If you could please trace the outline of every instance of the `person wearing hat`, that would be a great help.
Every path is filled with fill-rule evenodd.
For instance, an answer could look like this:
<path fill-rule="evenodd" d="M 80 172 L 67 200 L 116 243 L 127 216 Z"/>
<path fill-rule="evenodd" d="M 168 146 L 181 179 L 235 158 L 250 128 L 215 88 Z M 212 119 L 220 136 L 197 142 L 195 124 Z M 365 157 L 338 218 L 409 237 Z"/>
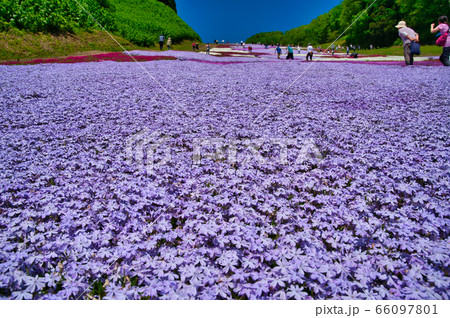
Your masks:
<path fill-rule="evenodd" d="M 313 52 L 314 50 L 312 45 L 310 44 L 312 43 L 309 43 L 307 49 L 307 51 L 306 60 L 310 59 L 312 61 L 313 56 Z"/>
<path fill-rule="evenodd" d="M 411 45 L 412 41 L 419 42 L 419 35 L 412 29 L 408 27 L 407 26 L 405 21 L 400 21 L 396 27 L 398 29 L 399 35 L 403 42 L 404 52 L 405 61 L 406 65 L 413 65 L 414 59 L 413 60 L 413 55 L 411 53 Z"/>

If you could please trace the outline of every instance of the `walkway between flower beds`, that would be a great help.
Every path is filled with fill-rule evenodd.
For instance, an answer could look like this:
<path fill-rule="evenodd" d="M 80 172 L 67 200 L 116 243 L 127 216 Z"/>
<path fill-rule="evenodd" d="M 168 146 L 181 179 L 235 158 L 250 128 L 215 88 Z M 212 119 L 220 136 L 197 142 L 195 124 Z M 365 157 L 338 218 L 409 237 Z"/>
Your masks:
<path fill-rule="evenodd" d="M 256 49 L 251 53 L 235 47 L 233 48 L 217 48 L 211 50 L 212 55 L 208 55 L 203 52 L 177 51 L 137 51 L 108 53 L 85 56 L 72 56 L 63 58 L 37 59 L 26 61 L 18 61 L 0 62 L 0 65 L 24 65 L 43 64 L 66 63 L 101 62 L 107 61 L 122 62 L 143 62 L 165 60 L 170 60 L 191 61 L 222 65 L 241 63 L 256 63 L 267 62 L 290 63 L 312 63 L 305 60 L 304 54 L 295 54 L 295 61 L 287 61 L 285 58 L 277 59 L 276 55 L 271 53 L 272 49 Z M 339 54 L 333 55 L 316 53 L 314 60 L 319 62 L 350 63 L 382 65 L 390 65 L 405 66 L 402 56 L 396 56 L 362 55 L 356 59 L 343 54 Z M 440 61 L 434 58 L 426 57 L 417 57 L 414 65 L 423 66 L 441 66 Z"/>
<path fill-rule="evenodd" d="M 123 53 L 134 56 L 174 56 L 180 60 L 196 61 L 198 62 L 218 64 L 250 63 L 267 62 L 292 63 L 312 63 L 305 60 L 305 54 L 294 54 L 295 60 L 290 62 L 284 58 L 278 59 L 275 54 L 269 53 L 273 50 L 258 49 L 254 50 L 250 53 L 238 48 L 219 48 L 210 50 L 213 55 L 208 55 L 203 52 L 200 53 L 187 51 L 166 51 L 162 52 L 140 51 L 141 50 L 125 52 Z M 358 58 L 352 58 L 344 54 L 337 54 L 333 56 L 330 54 L 324 54 L 316 53 L 314 57 L 313 61 L 325 62 L 344 63 L 372 64 L 379 65 L 392 65 L 405 66 L 403 57 L 399 56 L 362 55 Z M 424 66 L 441 66 L 440 60 L 430 57 L 416 57 L 415 61 L 415 65 Z"/>

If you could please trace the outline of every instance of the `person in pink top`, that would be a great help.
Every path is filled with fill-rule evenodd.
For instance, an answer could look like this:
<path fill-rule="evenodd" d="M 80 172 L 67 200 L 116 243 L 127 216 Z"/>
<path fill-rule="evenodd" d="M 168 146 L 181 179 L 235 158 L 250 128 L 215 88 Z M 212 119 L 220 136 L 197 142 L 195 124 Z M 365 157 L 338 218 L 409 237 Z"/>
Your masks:
<path fill-rule="evenodd" d="M 405 61 L 406 65 L 413 65 L 414 59 L 413 60 L 413 55 L 411 53 L 411 45 L 412 41 L 419 42 L 419 35 L 412 29 L 406 26 L 406 22 L 404 21 L 400 21 L 396 27 L 398 29 L 399 35 L 403 42 L 404 52 Z"/>
<path fill-rule="evenodd" d="M 431 33 L 435 33 L 439 31 L 441 35 L 445 34 L 446 33 L 448 34 L 449 29 L 448 20 L 447 16 L 442 16 L 438 19 L 439 25 L 435 27 L 435 23 L 431 24 Z M 447 35 L 447 40 L 444 46 L 442 55 L 440 56 L 440 60 L 443 64 L 445 66 L 450 66 L 450 36 Z"/>

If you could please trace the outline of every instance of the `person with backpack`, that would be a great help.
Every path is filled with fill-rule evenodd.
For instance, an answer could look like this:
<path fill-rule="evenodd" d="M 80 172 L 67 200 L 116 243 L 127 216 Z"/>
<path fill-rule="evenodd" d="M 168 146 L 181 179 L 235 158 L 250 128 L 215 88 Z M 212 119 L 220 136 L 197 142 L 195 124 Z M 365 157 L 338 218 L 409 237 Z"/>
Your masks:
<path fill-rule="evenodd" d="M 400 21 L 396 27 L 398 29 L 399 35 L 399 36 L 403 42 L 404 53 L 405 61 L 406 65 L 413 65 L 414 60 L 413 55 L 411 52 L 411 46 L 412 42 L 419 42 L 419 35 L 412 29 L 408 27 L 407 26 L 405 21 Z"/>
<path fill-rule="evenodd" d="M 443 64 L 445 66 L 450 66 L 450 42 L 449 29 L 448 20 L 447 16 L 441 16 L 438 20 L 439 25 L 435 27 L 435 23 L 431 24 L 431 33 L 435 33 L 439 31 L 440 35 L 436 42 L 437 45 L 442 46 L 443 46 L 443 52 L 441 56 L 440 55 L 440 60 Z"/>

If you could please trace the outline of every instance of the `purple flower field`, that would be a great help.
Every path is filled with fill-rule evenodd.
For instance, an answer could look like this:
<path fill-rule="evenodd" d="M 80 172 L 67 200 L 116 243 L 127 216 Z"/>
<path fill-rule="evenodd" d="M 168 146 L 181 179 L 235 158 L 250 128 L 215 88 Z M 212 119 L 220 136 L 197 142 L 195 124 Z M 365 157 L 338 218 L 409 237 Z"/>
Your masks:
<path fill-rule="evenodd" d="M 0 288 L 1 299 L 449 299 L 450 282 L 449 199 L 449 114 L 448 74 L 442 67 L 409 67 L 339 63 L 239 63 L 225 65 L 178 60 L 141 63 L 157 83 L 136 64 L 115 62 L 0 66 Z M 305 152 L 305 145 L 315 146 Z"/>

